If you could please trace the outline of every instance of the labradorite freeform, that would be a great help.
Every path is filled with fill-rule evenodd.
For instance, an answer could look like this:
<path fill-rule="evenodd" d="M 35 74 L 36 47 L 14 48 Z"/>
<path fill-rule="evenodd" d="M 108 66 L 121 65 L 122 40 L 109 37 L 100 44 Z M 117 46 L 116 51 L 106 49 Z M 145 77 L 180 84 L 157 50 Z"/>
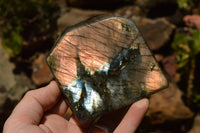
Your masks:
<path fill-rule="evenodd" d="M 142 36 L 133 21 L 125 18 L 108 15 L 100 15 L 80 23 L 67 29 L 57 41 L 54 47 L 47 58 L 47 62 L 54 76 L 59 83 L 73 112 L 79 121 L 86 121 L 104 113 L 118 109 L 131 104 L 136 101 L 168 86 L 167 78 L 163 74 Z"/>

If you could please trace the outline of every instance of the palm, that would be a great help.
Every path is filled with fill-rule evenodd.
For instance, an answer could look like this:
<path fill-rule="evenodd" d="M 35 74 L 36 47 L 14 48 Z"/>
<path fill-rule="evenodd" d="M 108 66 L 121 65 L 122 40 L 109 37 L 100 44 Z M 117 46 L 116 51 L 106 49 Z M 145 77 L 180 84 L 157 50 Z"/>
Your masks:
<path fill-rule="evenodd" d="M 76 123 L 75 124 L 73 119 L 70 119 L 70 121 L 68 121 L 61 116 L 56 114 L 47 114 L 49 115 L 45 115 L 44 119 L 39 126 L 36 126 L 32 129 L 36 131 L 33 131 L 35 133 L 37 130 L 37 132 L 42 133 L 50 132 L 55 133 L 61 133 L 66 132 L 73 133 L 71 132 L 78 133 L 82 133 L 82 131 L 79 126 Z"/>

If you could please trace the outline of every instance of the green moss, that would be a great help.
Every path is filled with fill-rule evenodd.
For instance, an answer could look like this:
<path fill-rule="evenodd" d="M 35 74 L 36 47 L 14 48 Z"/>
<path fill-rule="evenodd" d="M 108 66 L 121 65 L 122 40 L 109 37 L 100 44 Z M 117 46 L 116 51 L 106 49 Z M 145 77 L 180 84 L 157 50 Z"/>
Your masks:
<path fill-rule="evenodd" d="M 186 10 L 190 10 L 192 7 L 193 5 L 194 7 L 194 3 L 197 1 L 195 0 L 177 0 L 177 4 L 180 9 Z"/>
<path fill-rule="evenodd" d="M 19 54 L 21 52 L 22 44 L 22 37 L 18 34 L 14 32 L 11 33 L 11 38 L 4 38 L 2 41 L 2 45 L 6 50 L 15 55 Z"/>
<path fill-rule="evenodd" d="M 1 29 L 0 31 L 0 35 L 2 38 L 3 44 L 2 44 L 5 49 L 6 49 L 14 55 L 19 54 L 21 50 L 22 46 L 22 43 L 24 40 L 29 41 L 31 37 L 41 35 L 39 34 L 43 33 L 50 28 L 51 17 L 52 15 L 52 10 L 55 6 L 52 1 L 53 0 L 39 0 L 41 1 L 35 0 L 25 0 L 27 1 L 21 0 L 8 0 L 10 1 L 5 0 L 1 0 L 0 3 L 0 25 Z"/>

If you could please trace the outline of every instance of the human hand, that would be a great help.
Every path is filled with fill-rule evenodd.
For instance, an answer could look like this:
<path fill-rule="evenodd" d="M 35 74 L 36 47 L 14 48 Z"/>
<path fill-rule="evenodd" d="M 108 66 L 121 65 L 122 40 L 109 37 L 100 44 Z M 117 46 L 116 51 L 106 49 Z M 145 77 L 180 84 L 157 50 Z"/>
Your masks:
<path fill-rule="evenodd" d="M 64 116 L 68 108 L 68 106 L 64 99 L 61 95 L 61 92 L 56 82 L 52 81 L 48 86 L 38 89 L 27 92 L 23 98 L 15 108 L 10 116 L 5 123 L 3 131 L 5 133 L 61 133 L 65 132 L 74 133 L 81 133 L 85 132 L 79 127 L 79 125 L 76 120 L 72 117 L 68 120 L 65 119 Z M 149 101 L 147 99 L 143 99 L 134 103 L 130 108 L 120 123 L 117 127 L 114 132 L 117 133 L 131 133 L 135 132 L 147 110 L 149 105 Z"/>

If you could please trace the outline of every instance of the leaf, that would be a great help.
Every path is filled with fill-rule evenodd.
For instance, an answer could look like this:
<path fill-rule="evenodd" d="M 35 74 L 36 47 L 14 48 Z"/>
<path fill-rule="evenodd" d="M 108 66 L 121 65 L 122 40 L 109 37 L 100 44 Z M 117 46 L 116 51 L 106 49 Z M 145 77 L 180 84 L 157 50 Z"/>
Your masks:
<path fill-rule="evenodd" d="M 178 7 L 182 9 L 188 10 L 189 9 L 188 0 L 177 0 Z"/>
<path fill-rule="evenodd" d="M 14 32 L 13 32 L 11 37 L 9 38 L 3 38 L 2 42 L 2 46 L 13 55 L 16 55 L 20 53 L 21 52 L 22 44 L 22 37 L 18 34 Z"/>
<path fill-rule="evenodd" d="M 172 46 L 172 47 L 176 52 L 178 54 L 176 58 L 177 58 L 178 66 L 179 69 L 181 69 L 185 67 L 189 62 L 189 61 L 191 54 L 191 49 L 189 45 L 190 45 L 191 37 L 187 35 L 179 33 L 178 33 L 176 34 L 175 35 L 175 36 L 171 46 Z"/>
<path fill-rule="evenodd" d="M 8 50 L 8 51 L 14 55 L 18 55 L 21 50 L 22 44 L 22 40 L 29 40 L 30 42 L 30 38 L 36 37 L 42 33 L 46 33 L 50 29 L 50 25 L 51 21 L 54 16 L 54 12 L 52 12 L 54 9 L 55 5 L 54 5 L 52 0 L 41 1 L 35 0 L 30 0 L 26 1 L 22 0 L 8 0 L 10 1 L 4 0 L 0 0 L 0 25 L 1 29 L 0 31 L 0 35 L 2 38 L 3 47 Z M 40 30 L 43 29 L 45 30 Z"/>
<path fill-rule="evenodd" d="M 194 56 L 195 56 L 200 53 L 200 31 L 198 30 L 194 30 L 193 33 L 193 42 L 192 49 Z"/>
<path fill-rule="evenodd" d="M 192 7 L 193 5 L 194 7 L 194 3 L 198 0 L 177 0 L 177 4 L 180 9 L 186 10 L 190 10 Z"/>

